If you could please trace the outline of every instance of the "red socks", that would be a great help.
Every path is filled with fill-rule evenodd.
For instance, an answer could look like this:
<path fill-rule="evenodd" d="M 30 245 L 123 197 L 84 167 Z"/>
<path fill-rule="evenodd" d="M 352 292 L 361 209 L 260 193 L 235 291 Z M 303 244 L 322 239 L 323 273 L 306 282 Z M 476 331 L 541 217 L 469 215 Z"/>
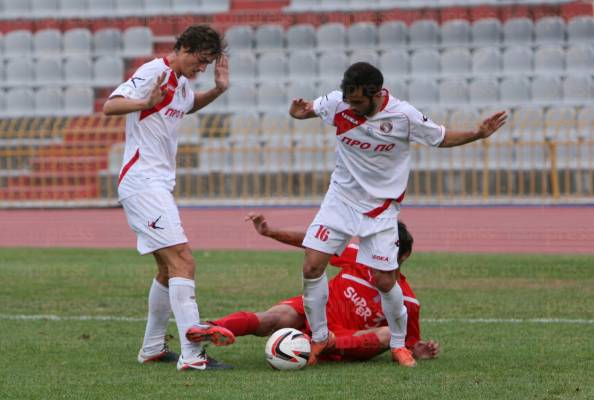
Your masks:
<path fill-rule="evenodd" d="M 226 316 L 218 320 L 211 322 L 214 324 L 225 328 L 231 331 L 236 336 L 243 336 L 253 334 L 256 332 L 259 326 L 259 321 L 255 313 L 241 311 Z"/>

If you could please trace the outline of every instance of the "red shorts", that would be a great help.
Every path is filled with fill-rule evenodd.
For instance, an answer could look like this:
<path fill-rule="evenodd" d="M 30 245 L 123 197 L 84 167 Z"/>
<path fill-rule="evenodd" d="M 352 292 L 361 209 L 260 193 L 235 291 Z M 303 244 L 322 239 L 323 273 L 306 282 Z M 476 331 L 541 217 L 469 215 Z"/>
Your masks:
<path fill-rule="evenodd" d="M 321 360 L 332 361 L 362 361 L 370 359 L 385 351 L 386 349 L 379 349 L 376 347 L 367 347 L 363 346 L 344 349 L 336 349 L 324 354 L 321 358 Z M 300 315 L 305 316 L 305 314 L 302 296 L 298 296 L 282 301 L 278 304 L 287 305 L 291 307 Z M 333 332 L 336 336 L 352 336 L 360 330 L 354 329 L 348 329 L 341 326 L 330 321 L 328 321 L 328 329 Z M 305 333 L 311 336 L 311 330 L 306 321 L 306 326 L 301 330 Z"/>

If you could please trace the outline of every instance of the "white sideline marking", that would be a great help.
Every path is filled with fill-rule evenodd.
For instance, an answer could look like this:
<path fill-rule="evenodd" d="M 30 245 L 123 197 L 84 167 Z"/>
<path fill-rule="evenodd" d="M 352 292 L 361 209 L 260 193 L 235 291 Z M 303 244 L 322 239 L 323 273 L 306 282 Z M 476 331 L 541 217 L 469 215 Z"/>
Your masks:
<path fill-rule="evenodd" d="M 499 323 L 512 324 L 594 324 L 594 320 L 590 319 L 567 319 L 545 318 L 523 319 L 505 319 L 487 318 L 483 319 L 479 318 L 473 319 L 438 319 L 429 318 L 420 320 L 424 323 L 456 323 L 479 324 L 497 324 Z M 128 322 L 145 322 L 146 318 L 135 317 L 103 316 L 69 316 L 47 315 L 22 315 L 0 314 L 0 320 L 18 320 L 22 321 L 33 320 L 62 321 L 105 321 Z M 201 318 L 204 320 L 211 320 L 217 318 Z"/>

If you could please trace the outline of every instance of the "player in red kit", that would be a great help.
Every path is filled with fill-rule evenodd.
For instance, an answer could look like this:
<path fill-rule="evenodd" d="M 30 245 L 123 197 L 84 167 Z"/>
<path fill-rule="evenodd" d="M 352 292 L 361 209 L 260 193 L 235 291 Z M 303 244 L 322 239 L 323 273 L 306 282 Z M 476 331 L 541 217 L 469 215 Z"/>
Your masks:
<path fill-rule="evenodd" d="M 391 334 L 382 310 L 381 298 L 373 283 L 373 277 L 369 268 L 356 262 L 358 247 L 352 243 L 340 255 L 331 257 L 330 264 L 342 270 L 329 282 L 329 296 L 327 308 L 329 330 L 336 336 L 335 345 L 323 352 L 323 359 L 336 361 L 347 360 L 367 360 L 389 349 Z M 302 295 L 282 301 L 265 312 L 254 313 L 241 311 L 211 322 L 214 325 L 223 327 L 231 331 L 236 336 L 252 335 L 267 336 L 279 329 L 289 327 L 311 332 L 305 314 Z M 420 304 L 404 276 L 400 273 L 397 280 L 404 297 L 404 304 L 408 312 L 407 330 L 405 344 L 416 359 L 427 359 L 436 358 L 439 353 L 439 345 L 435 341 L 421 341 L 419 321 Z M 263 215 L 251 214 L 245 219 L 253 222 L 255 228 L 260 234 L 290 245 L 300 247 L 306 232 L 295 232 L 271 228 Z M 400 265 L 409 257 L 412 251 L 413 238 L 404 224 L 399 222 L 399 249 L 398 260 Z"/>

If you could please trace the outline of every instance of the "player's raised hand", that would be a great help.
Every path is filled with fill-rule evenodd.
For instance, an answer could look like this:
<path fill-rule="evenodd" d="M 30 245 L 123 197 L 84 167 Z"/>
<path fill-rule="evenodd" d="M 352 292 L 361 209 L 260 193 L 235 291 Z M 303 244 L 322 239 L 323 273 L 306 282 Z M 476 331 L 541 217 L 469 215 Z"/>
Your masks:
<path fill-rule="evenodd" d="M 166 76 L 166 72 L 163 72 L 158 78 L 147 100 L 146 105 L 146 109 L 149 109 L 162 102 L 166 96 L 167 90 L 166 86 L 162 86 Z"/>
<path fill-rule="evenodd" d="M 501 127 L 505 124 L 507 119 L 507 115 L 506 111 L 499 111 L 484 120 L 481 124 L 479 128 L 478 133 L 480 138 L 485 139 L 489 137 Z"/>
<path fill-rule="evenodd" d="M 215 84 L 218 89 L 222 92 L 226 91 L 229 86 L 229 77 L 228 56 L 222 55 L 216 60 L 215 67 Z"/>
<path fill-rule="evenodd" d="M 245 222 L 250 221 L 253 223 L 255 229 L 260 235 L 265 236 L 269 236 L 270 230 L 267 222 L 264 215 L 255 213 L 249 213 L 244 219 Z"/>
<path fill-rule="evenodd" d="M 293 99 L 289 110 L 289 114 L 294 118 L 299 119 L 304 119 L 312 117 L 313 111 L 313 104 L 301 98 L 297 99 Z"/>

